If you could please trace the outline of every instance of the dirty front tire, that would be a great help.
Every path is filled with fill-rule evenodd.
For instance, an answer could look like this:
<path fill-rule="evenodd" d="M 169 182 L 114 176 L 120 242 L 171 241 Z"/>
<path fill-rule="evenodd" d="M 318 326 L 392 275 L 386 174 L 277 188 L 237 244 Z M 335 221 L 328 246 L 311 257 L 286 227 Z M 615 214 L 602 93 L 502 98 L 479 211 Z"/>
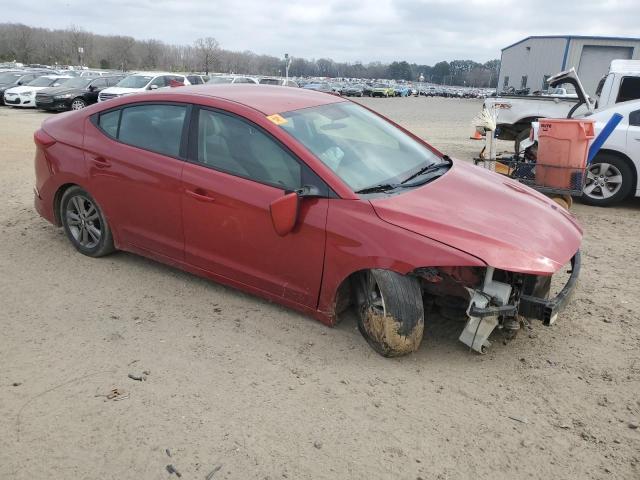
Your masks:
<path fill-rule="evenodd" d="M 363 336 L 374 350 L 383 356 L 388 357 L 400 356 L 416 351 L 422 340 L 424 328 L 424 306 L 422 298 L 422 290 L 418 279 L 386 270 L 375 269 L 362 273 L 356 283 L 358 314 L 358 327 Z"/>
<path fill-rule="evenodd" d="M 92 257 L 100 257 L 111 253 L 115 250 L 112 233 L 104 215 L 98 204 L 89 193 L 78 186 L 72 186 L 65 191 L 60 202 L 60 218 L 67 237 L 72 244 L 80 253 Z"/>

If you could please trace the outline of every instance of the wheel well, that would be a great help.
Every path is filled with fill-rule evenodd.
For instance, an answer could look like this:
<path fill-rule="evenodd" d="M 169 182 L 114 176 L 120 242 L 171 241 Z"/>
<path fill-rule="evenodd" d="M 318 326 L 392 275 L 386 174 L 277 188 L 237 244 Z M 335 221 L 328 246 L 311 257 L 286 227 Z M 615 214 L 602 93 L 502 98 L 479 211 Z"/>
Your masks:
<path fill-rule="evenodd" d="M 62 224 L 60 216 L 60 205 L 63 194 L 64 195 L 65 191 L 72 187 L 77 185 L 72 183 L 68 183 L 60 186 L 56 192 L 54 196 L 53 207 L 55 222 L 57 226 L 61 226 Z"/>
<path fill-rule="evenodd" d="M 598 153 L 594 159 L 601 154 L 606 154 L 614 156 L 624 161 L 630 169 L 632 173 L 632 186 L 630 195 L 633 196 L 637 190 L 638 172 L 635 165 L 631 159 L 626 155 L 618 151 L 614 150 L 605 149 L 601 149 Z"/>

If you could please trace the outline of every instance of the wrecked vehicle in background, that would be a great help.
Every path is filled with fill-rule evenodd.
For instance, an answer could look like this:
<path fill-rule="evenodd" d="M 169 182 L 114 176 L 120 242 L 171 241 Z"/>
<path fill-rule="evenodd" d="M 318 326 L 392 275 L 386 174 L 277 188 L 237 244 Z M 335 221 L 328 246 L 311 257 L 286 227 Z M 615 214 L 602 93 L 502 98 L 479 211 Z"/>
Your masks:
<path fill-rule="evenodd" d="M 294 88 L 204 85 L 124 96 L 69 114 L 48 118 L 34 136 L 36 145 L 34 202 L 38 212 L 51 223 L 63 227 L 70 242 L 81 253 L 96 258 L 118 249 L 133 252 L 269 299 L 333 325 L 351 304 L 357 311 L 359 329 L 370 345 L 384 357 L 413 353 L 420 345 L 433 302 L 462 311 L 467 321 L 459 340 L 480 353 L 486 350 L 492 330 L 498 326 L 517 331 L 522 316 L 552 324 L 572 293 L 579 273 L 582 232 L 574 217 L 545 196 L 502 176 L 450 158 L 385 117 L 341 97 Z M 557 296 L 549 298 L 549 278 L 571 261 L 573 273 Z"/>

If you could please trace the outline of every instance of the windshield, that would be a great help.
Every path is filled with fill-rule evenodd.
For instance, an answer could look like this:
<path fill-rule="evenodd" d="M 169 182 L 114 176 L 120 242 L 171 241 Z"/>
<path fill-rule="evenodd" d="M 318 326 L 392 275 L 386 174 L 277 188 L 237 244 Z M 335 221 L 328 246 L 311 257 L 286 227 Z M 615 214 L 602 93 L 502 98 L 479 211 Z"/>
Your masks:
<path fill-rule="evenodd" d="M 232 77 L 213 77 L 206 83 L 213 84 L 225 84 L 232 83 L 233 79 Z"/>
<path fill-rule="evenodd" d="M 59 84 L 63 82 L 68 79 L 62 78 L 56 78 L 40 77 L 35 79 L 27 84 L 28 86 L 39 87 L 47 87 L 51 86 L 55 83 Z"/>
<path fill-rule="evenodd" d="M 400 182 L 420 169 L 443 161 L 429 149 L 377 115 L 358 105 L 346 102 L 332 104 L 298 110 L 281 114 L 287 121 L 280 126 L 299 141 L 355 191 L 382 184 L 392 184 Z"/>
<path fill-rule="evenodd" d="M 155 77 L 147 75 L 131 75 L 126 77 L 116 84 L 117 87 L 130 88 L 143 88 Z"/>
<path fill-rule="evenodd" d="M 93 78 L 83 77 L 76 77 L 74 78 L 68 79 L 64 84 L 65 87 L 74 88 L 85 88 L 94 80 Z"/>
<path fill-rule="evenodd" d="M 24 75 L 22 72 L 14 72 L 10 73 L 1 73 L 0 76 L 0 83 L 11 83 L 15 81 Z"/>

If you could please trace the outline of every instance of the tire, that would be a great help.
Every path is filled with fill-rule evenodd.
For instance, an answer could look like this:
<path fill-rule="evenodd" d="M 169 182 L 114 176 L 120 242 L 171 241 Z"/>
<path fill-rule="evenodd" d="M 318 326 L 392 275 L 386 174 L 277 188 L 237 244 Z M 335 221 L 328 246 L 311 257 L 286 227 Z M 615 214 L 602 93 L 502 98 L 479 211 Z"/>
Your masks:
<path fill-rule="evenodd" d="M 595 206 L 608 206 L 614 204 L 623 200 L 630 194 L 633 183 L 633 172 L 627 163 L 621 158 L 610 153 L 605 152 L 597 155 L 587 169 L 587 174 L 586 185 L 583 191 L 582 199 L 584 203 Z"/>
<path fill-rule="evenodd" d="M 358 314 L 358 327 L 362 335 L 376 352 L 385 357 L 393 357 L 405 355 L 418 349 L 422 340 L 424 329 L 424 304 L 422 298 L 422 290 L 418 279 L 386 270 L 375 269 L 365 272 L 359 276 L 355 286 Z"/>
<path fill-rule="evenodd" d="M 71 103 L 71 110 L 80 110 L 86 107 L 87 105 L 86 101 L 81 98 L 75 98 Z"/>
<path fill-rule="evenodd" d="M 67 237 L 72 244 L 80 253 L 92 257 L 100 257 L 112 253 L 115 249 L 111 230 L 99 206 L 89 193 L 77 186 L 73 186 L 65 191 L 60 202 L 60 218 Z"/>

